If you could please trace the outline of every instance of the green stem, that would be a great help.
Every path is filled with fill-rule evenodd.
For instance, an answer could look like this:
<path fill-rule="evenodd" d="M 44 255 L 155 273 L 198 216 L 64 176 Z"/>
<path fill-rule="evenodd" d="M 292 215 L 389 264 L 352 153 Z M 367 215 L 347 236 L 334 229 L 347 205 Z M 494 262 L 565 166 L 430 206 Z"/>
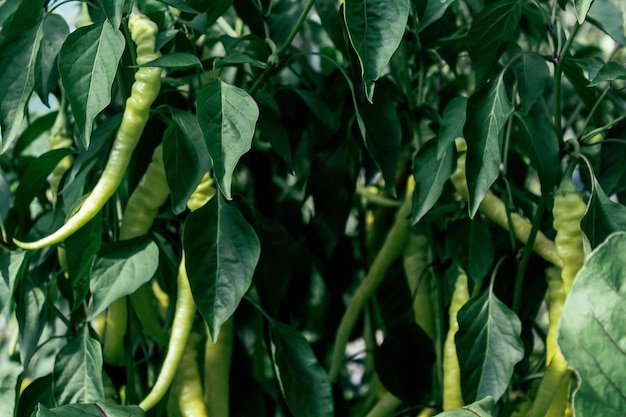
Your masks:
<path fill-rule="evenodd" d="M 609 83 L 602 92 L 599 98 L 597 99 L 584 122 L 583 126 L 580 131 L 581 132 L 581 136 L 580 137 L 582 138 L 584 133 L 588 126 L 592 117 L 599 106 L 602 102 L 604 98 L 607 94 L 611 87 Z"/>
<path fill-rule="evenodd" d="M 590 139 L 599 133 L 601 133 L 613 127 L 620 122 L 625 119 L 626 119 L 626 114 L 624 114 L 619 117 L 604 126 L 595 129 L 585 135 L 581 138 L 580 142 L 583 143 Z"/>
<path fill-rule="evenodd" d="M 562 103 L 562 80 L 563 64 L 572 45 L 577 33 L 580 28 L 580 24 L 576 22 L 568 38 L 559 55 L 555 57 L 554 84 L 554 124 L 559 142 L 563 143 L 562 108 L 561 110 Z"/>

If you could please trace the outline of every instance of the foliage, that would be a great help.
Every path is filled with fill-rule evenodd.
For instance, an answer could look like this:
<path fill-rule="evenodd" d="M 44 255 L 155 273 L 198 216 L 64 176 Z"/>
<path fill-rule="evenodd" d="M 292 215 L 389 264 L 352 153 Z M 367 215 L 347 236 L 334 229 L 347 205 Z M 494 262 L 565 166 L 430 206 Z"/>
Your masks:
<path fill-rule="evenodd" d="M 153 407 L 138 408 L 154 383 L 168 350 L 163 334 L 188 341 L 172 323 L 177 307 L 177 271 L 187 277 L 197 308 L 182 368 L 197 366 L 193 403 L 224 416 L 493 416 L 568 415 L 572 408 L 578 417 L 626 414 L 623 371 L 626 346 L 625 310 L 626 154 L 626 9 L 620 0 L 151 0 L 54 1 L 0 0 L 0 359 L 0 401 L 6 416 L 182 416 L 177 395 L 190 392 L 181 367 L 170 392 Z M 135 115 L 125 100 L 144 87 L 157 97 L 118 189 L 96 216 L 62 243 L 36 250 L 20 250 L 14 241 L 31 242 L 51 234 L 74 215 L 100 178 L 122 118 L 129 124 Z M 147 185 L 141 182 L 154 150 L 162 143 L 166 202 L 157 212 L 140 214 L 150 233 L 127 240 L 120 237 L 122 218 L 133 191 Z M 572 180 L 587 209 L 582 222 L 570 224 L 587 256 L 578 274 L 556 250 L 553 208 L 557 187 Z M 444 411 L 443 345 L 450 326 L 450 305 L 459 270 L 467 272 L 470 299 L 457 314 L 459 328 L 453 339 L 459 367 L 462 407 Z M 565 287 L 563 311 L 548 311 L 546 273 L 564 264 L 576 279 Z M 132 15 L 143 14 L 158 26 L 155 51 L 137 52 L 127 23 Z M 561 317 L 556 355 L 574 371 L 558 370 L 545 353 L 548 317 Z M 134 80 L 135 72 L 161 67 L 161 88 Z M 208 192 L 192 213 L 186 203 L 196 190 Z M 152 62 L 136 62 L 148 52 Z M 209 189 L 200 184 L 210 172 Z"/>

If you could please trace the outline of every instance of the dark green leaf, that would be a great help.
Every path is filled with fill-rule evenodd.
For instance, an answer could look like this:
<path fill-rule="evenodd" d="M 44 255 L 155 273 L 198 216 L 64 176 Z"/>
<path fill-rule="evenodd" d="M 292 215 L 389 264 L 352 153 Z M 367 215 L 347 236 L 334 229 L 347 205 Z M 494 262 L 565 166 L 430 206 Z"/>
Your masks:
<path fill-rule="evenodd" d="M 8 252 L 0 254 L 0 313 L 2 313 L 6 306 L 9 305 L 15 286 L 17 276 L 20 270 L 20 268 L 24 260 L 26 252 Z"/>
<path fill-rule="evenodd" d="M 19 213 L 28 213 L 28 208 L 31 202 L 40 192 L 46 183 L 47 177 L 64 157 L 72 153 L 72 149 L 63 148 L 47 152 L 30 163 L 20 182 L 15 194 L 15 206 Z"/>
<path fill-rule="evenodd" d="M 57 83 L 59 75 L 57 64 L 57 58 L 61 47 L 65 39 L 69 33 L 69 28 L 63 17 L 57 14 L 48 14 L 43 23 L 43 36 L 37 60 L 36 67 L 38 70 L 35 75 L 35 89 L 38 95 L 44 104 L 49 105 L 48 98 L 49 93 Z"/>
<path fill-rule="evenodd" d="M 0 48 L 5 41 L 9 42 L 13 41 L 13 36 L 18 35 L 41 22 L 44 0 L 16 0 L 3 2 L 3 6 L 0 10 L 0 26 L 3 28 L 0 31 Z"/>
<path fill-rule="evenodd" d="M 173 212 L 178 214 L 185 210 L 187 201 L 201 180 L 204 174 L 208 172 L 211 166 L 211 161 L 199 126 L 196 117 L 191 113 L 171 108 L 174 124 L 170 125 L 164 134 L 163 143 L 163 149 L 166 177 L 171 195 Z"/>
<path fill-rule="evenodd" d="M 215 59 L 214 64 L 214 68 L 218 68 L 226 66 L 245 64 L 249 64 L 255 67 L 260 68 L 265 68 L 267 64 L 243 52 L 234 50 L 229 52 L 225 57 L 219 57 Z"/>
<path fill-rule="evenodd" d="M 116 29 L 120 27 L 122 16 L 123 11 L 125 3 L 125 0 L 101 0 L 102 8 L 104 12 L 112 27 Z"/>
<path fill-rule="evenodd" d="M 413 196 L 412 217 L 412 224 L 414 225 L 422 219 L 437 202 L 443 191 L 445 185 L 450 176 L 453 172 L 454 162 L 454 152 L 452 148 L 448 148 L 442 157 L 438 158 L 436 154 L 438 151 L 438 141 L 432 140 L 426 143 L 419 151 L 414 160 L 413 164 L 414 170 L 413 174 L 415 181 L 415 188 Z"/>
<path fill-rule="evenodd" d="M 280 110 L 273 96 L 262 90 L 255 95 L 255 99 L 259 105 L 260 115 L 258 122 L 257 127 L 262 139 L 270 143 L 274 152 L 284 159 L 289 171 L 293 172 L 291 153 L 291 147 L 287 130 L 281 118 Z"/>
<path fill-rule="evenodd" d="M 446 238 L 446 245 L 456 263 L 464 269 L 473 282 L 478 282 L 484 278 L 488 273 L 493 263 L 495 250 L 492 237 L 488 227 L 482 221 L 476 220 L 461 219 L 456 221 L 450 225 Z"/>
<path fill-rule="evenodd" d="M 198 2 L 204 6 L 202 10 L 207 13 L 207 25 L 209 26 L 216 22 L 218 18 L 224 15 L 229 9 L 233 5 L 233 0 L 216 0 L 208 2 L 202 1 Z"/>
<path fill-rule="evenodd" d="M 623 15 L 624 13 L 613 0 L 605 0 L 603 1 L 594 1 L 589 10 L 587 15 L 587 19 L 606 33 L 622 46 L 626 45 L 626 34 L 624 28 Z"/>
<path fill-rule="evenodd" d="M 19 399 L 17 417 L 30 416 L 40 402 L 47 407 L 54 407 L 54 399 L 52 389 L 53 378 L 52 373 L 47 374 L 47 375 L 34 379 L 21 394 Z"/>
<path fill-rule="evenodd" d="M 18 299 L 18 307 L 16 314 L 19 325 L 20 333 L 20 337 L 19 341 L 21 362 L 25 368 L 28 368 L 31 359 L 36 350 L 46 322 L 48 307 L 44 288 L 33 286 L 24 282 L 22 284 L 23 290 Z M 22 264 L 20 274 L 25 269 L 26 265 Z"/>
<path fill-rule="evenodd" d="M 467 302 L 458 314 L 459 330 L 455 338 L 461 373 L 463 397 L 466 402 L 472 402 L 490 395 L 498 401 L 505 392 L 509 384 L 516 364 L 524 358 L 524 347 L 520 337 L 521 329 L 521 323 L 518 317 L 504 304 L 497 298 L 491 289 L 483 292 L 480 297 L 474 298 Z"/>
<path fill-rule="evenodd" d="M 624 318 L 626 314 L 626 257 L 626 233 L 620 232 L 611 235 L 589 255 L 575 279 L 562 311 L 560 322 L 558 342 L 569 366 L 575 369 L 579 378 L 580 385 L 574 396 L 574 411 L 576 416 L 583 417 L 605 416 L 610 417 L 623 416 L 626 405 L 626 375 L 623 371 L 626 367 L 626 322 Z"/>
<path fill-rule="evenodd" d="M 107 21 L 77 29 L 66 38 L 59 55 L 59 70 L 83 144 L 88 149 L 91 138 L 93 122 L 95 118 L 111 101 L 111 87 L 116 75 L 118 66 L 125 44 L 124 36 Z"/>
<path fill-rule="evenodd" d="M 137 406 L 125 406 L 114 404 L 100 403 L 94 404 L 77 404 L 65 405 L 60 407 L 49 409 L 44 406 L 39 404 L 31 417 L 145 417 L 145 412 Z"/>
<path fill-rule="evenodd" d="M 594 248 L 601 244 L 608 236 L 614 232 L 621 231 L 626 231 L 626 207 L 623 205 L 610 200 L 598 182 L 594 178 L 594 183 L 593 191 L 587 212 L 581 222 L 581 227 L 585 234 L 592 248 Z"/>
<path fill-rule="evenodd" d="M 21 156 L 29 147 L 34 141 L 41 137 L 41 135 L 48 132 L 54 123 L 59 112 L 55 111 L 46 114 L 33 120 L 17 139 L 12 150 L 13 157 Z"/>
<path fill-rule="evenodd" d="M 345 0 L 344 5 L 344 16 L 350 41 L 357 54 L 361 68 L 361 73 L 366 97 L 371 103 L 373 96 L 375 82 L 382 74 L 403 37 L 409 14 L 410 4 L 409 0 Z"/>
<path fill-rule="evenodd" d="M 461 408 L 450 410 L 436 415 L 435 417 L 495 417 L 495 401 L 489 396 Z"/>
<path fill-rule="evenodd" d="M 289 408 L 295 417 L 334 417 L 334 406 L 331 387 L 328 376 L 317 360 L 308 342 L 296 329 L 273 320 L 270 323 L 270 335 L 273 347 L 272 352 L 276 371 L 283 394 Z"/>
<path fill-rule="evenodd" d="M 158 67 L 170 69 L 181 69 L 191 67 L 195 67 L 202 68 L 202 64 L 196 56 L 190 53 L 177 52 L 173 52 L 161 56 L 150 62 L 137 66 L 140 67 Z"/>
<path fill-rule="evenodd" d="M 493 82 L 488 83 L 470 97 L 467 106 L 467 121 L 464 128 L 465 137 L 467 142 L 467 169 L 466 173 L 469 193 L 469 204 L 470 216 L 473 217 L 487 192 L 499 175 L 501 162 L 500 145 L 500 134 L 506 122 L 513 112 L 514 108 L 507 95 L 502 74 Z"/>
<path fill-rule="evenodd" d="M 582 24 L 586 18 L 588 12 L 590 7 L 594 0 L 574 0 L 574 7 L 577 18 L 578 24 Z"/>
<path fill-rule="evenodd" d="M 521 2 L 517 0 L 505 0 L 493 3 L 481 11 L 472 24 L 467 37 L 467 48 L 474 67 L 478 86 L 482 86 L 483 83 L 488 80 L 490 74 L 498 60 L 501 48 L 512 38 L 518 28 L 519 22 L 521 18 Z"/>
<path fill-rule="evenodd" d="M 183 24 L 189 28 L 194 29 L 201 33 L 207 33 L 208 24 L 207 13 L 200 13 L 191 20 L 178 19 L 178 22 Z"/>
<path fill-rule="evenodd" d="M 227 199 L 231 199 L 231 186 L 233 172 L 240 158 L 250 150 L 255 128 L 259 113 L 258 107 L 254 100 L 243 89 L 219 81 L 206 84 L 198 94 L 197 117 L 210 155 L 212 159 L 216 178 L 222 192 Z"/>
<path fill-rule="evenodd" d="M 0 369 L 0 403 L 2 406 L 3 414 L 9 416 L 13 416 L 15 412 L 17 393 L 19 389 L 18 382 L 20 375 L 23 371 L 23 367 L 18 362 L 10 361 L 6 359 L 3 359 Z"/>
<path fill-rule="evenodd" d="M 588 87 L 588 80 L 583 72 L 583 62 L 588 61 L 584 59 L 584 61 L 571 58 L 562 61 L 562 65 L 563 73 L 571 83 L 575 90 L 575 91 L 588 109 L 591 109 L 596 104 L 598 95 L 595 89 Z M 601 114 L 600 112 L 595 114 Z"/>
<path fill-rule="evenodd" d="M 533 106 L 542 95 L 552 80 L 549 69 L 545 59 L 537 54 L 532 54 L 524 53 L 522 56 L 515 60 L 512 66 L 514 72 L 517 80 L 523 113 L 528 114 Z"/>
<path fill-rule="evenodd" d="M 533 112 L 526 115 L 516 112 L 513 115 L 513 121 L 515 129 L 515 142 L 524 153 L 532 162 L 532 166 L 537 169 L 543 192 L 548 193 L 553 191 L 556 184 L 559 166 L 559 146 L 558 139 L 551 123 L 542 112 Z"/>
<path fill-rule="evenodd" d="M 0 50 L 0 88 L 0 127 L 1 139 L 0 154 L 5 152 L 17 136 L 22 128 L 22 123 L 24 119 L 26 106 L 34 89 L 35 80 L 36 60 L 43 32 L 40 26 L 36 26 L 22 32 L 15 38 L 3 45 Z"/>
<path fill-rule="evenodd" d="M 197 10 L 191 7 L 183 0 L 157 0 L 160 2 L 171 6 L 183 12 L 195 14 L 201 13 Z"/>
<path fill-rule="evenodd" d="M 217 338 L 222 325 L 233 313 L 251 284 L 254 271 L 260 256 L 260 242 L 254 230 L 234 205 L 225 201 L 219 193 L 202 208 L 191 213 L 186 219 L 183 236 L 183 245 L 186 252 L 185 263 L 193 295 L 199 310 L 209 327 L 210 334 Z"/>
<path fill-rule="evenodd" d="M 424 29 L 441 18 L 447 9 L 455 0 L 428 0 L 427 6 L 425 11 L 418 24 L 417 29 L 417 33 L 421 32 Z"/>
<path fill-rule="evenodd" d="M 64 405 L 76 403 L 89 403 L 104 400 L 104 390 L 102 378 L 102 369 L 103 363 L 101 346 L 99 342 L 89 336 L 89 326 L 83 326 L 78 335 L 67 343 L 56 356 L 54 367 L 54 378 L 53 382 L 55 399 L 58 405 Z"/>
<path fill-rule="evenodd" d="M 452 148 L 456 139 L 463 136 L 463 128 L 466 122 L 466 112 L 468 99 L 465 97 L 454 97 L 446 106 L 443 112 L 441 127 L 437 141 L 438 142 L 437 159 L 442 159 Z"/>
<path fill-rule="evenodd" d="M 92 296 L 92 304 L 89 319 L 95 317 L 113 302 L 119 298 L 133 293 L 138 288 L 152 278 L 158 266 L 158 247 L 152 240 L 146 237 L 141 237 L 134 239 L 114 242 L 107 245 L 96 259 L 93 266 L 89 285 Z"/>
<path fill-rule="evenodd" d="M 331 129 L 334 127 L 335 123 L 334 117 L 322 96 L 318 93 L 295 88 L 294 91 L 306 104 L 310 112 L 314 116 L 324 125 Z"/>
<path fill-rule="evenodd" d="M 593 78 L 589 84 L 589 87 L 597 86 L 601 83 L 606 82 L 610 82 L 618 79 L 622 80 L 626 79 L 626 68 L 616 62 L 611 61 L 602 66 L 595 76 Z"/>

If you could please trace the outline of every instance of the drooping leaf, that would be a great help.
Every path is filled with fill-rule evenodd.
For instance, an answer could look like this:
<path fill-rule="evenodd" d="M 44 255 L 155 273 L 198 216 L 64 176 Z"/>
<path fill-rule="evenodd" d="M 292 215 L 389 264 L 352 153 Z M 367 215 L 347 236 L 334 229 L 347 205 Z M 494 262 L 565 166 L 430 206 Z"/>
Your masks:
<path fill-rule="evenodd" d="M 479 297 L 470 299 L 458 313 L 459 330 L 455 338 L 461 373 L 463 397 L 466 402 L 472 402 L 490 395 L 497 401 L 501 398 L 508 386 L 516 364 L 524 357 L 524 347 L 520 337 L 521 329 L 521 323 L 518 317 L 489 289 Z"/>
<path fill-rule="evenodd" d="M 468 275 L 472 281 L 478 282 L 486 276 L 493 264 L 495 251 L 492 236 L 487 226 L 484 222 L 477 220 L 471 221 L 467 219 L 461 219 L 451 224 L 446 237 L 446 245 L 454 260 Z"/>
<path fill-rule="evenodd" d="M 89 336 L 89 326 L 83 326 L 78 335 L 68 342 L 56 356 L 54 365 L 53 380 L 54 393 L 57 405 L 64 405 L 78 403 L 89 403 L 104 400 L 104 390 L 102 376 L 102 369 L 103 363 L 101 346 L 98 341 Z"/>
<path fill-rule="evenodd" d="M 587 212 L 581 222 L 581 227 L 585 234 L 592 248 L 594 248 L 601 244 L 612 232 L 626 231 L 626 206 L 610 200 L 598 182 L 594 179 L 594 183 L 593 191 Z"/>
<path fill-rule="evenodd" d="M 14 416 L 16 405 L 16 393 L 19 388 L 18 383 L 18 379 L 23 370 L 23 368 L 19 362 L 3 359 L 3 364 L 0 368 L 0 402 L 2 405 L 3 412 L 8 416 Z"/>
<path fill-rule="evenodd" d="M 427 6 L 425 11 L 418 24 L 416 31 L 419 33 L 427 27 L 441 18 L 447 9 L 455 0 L 428 0 Z"/>
<path fill-rule="evenodd" d="M 28 368 L 33 355 L 36 352 L 46 321 L 48 309 L 46 295 L 44 288 L 23 283 L 21 294 L 19 294 L 18 303 L 21 307 L 16 310 L 16 314 L 19 326 L 20 334 L 19 342 L 20 346 L 20 356 L 21 362 L 25 368 Z M 24 263 L 20 269 L 20 274 L 25 268 Z"/>
<path fill-rule="evenodd" d="M 89 149 L 94 118 L 111 102 L 111 88 L 125 44 L 124 36 L 107 21 L 77 29 L 67 37 L 59 53 L 59 69 L 63 85 L 68 97 L 75 120 L 84 146 Z"/>
<path fill-rule="evenodd" d="M 33 0 L 29 1 L 23 0 L 17 0 L 13 1 L 4 1 L 0 8 L 0 26 L 3 28 L 0 31 L 0 48 L 6 42 L 11 43 L 13 37 L 31 28 L 41 22 L 44 0 Z"/>
<path fill-rule="evenodd" d="M 172 108 L 170 108 L 174 122 L 165 132 L 163 140 L 163 151 L 166 177 L 170 191 L 173 211 L 178 214 L 185 210 L 187 201 L 201 180 L 203 175 L 211 168 L 211 161 L 199 126 L 196 118 L 192 113 Z"/>
<path fill-rule="evenodd" d="M 222 192 L 227 199 L 231 199 L 231 193 L 232 175 L 239 159 L 250 150 L 259 111 L 257 104 L 244 90 L 224 82 L 219 81 L 206 84 L 198 94 L 197 115 L 198 121 L 206 143 L 207 148 L 212 159 L 216 178 Z"/>
<path fill-rule="evenodd" d="M 456 97 L 448 103 L 444 109 L 441 123 L 441 127 L 437 141 L 438 142 L 437 159 L 441 159 L 446 155 L 453 145 L 456 139 L 463 136 L 463 128 L 466 122 L 466 112 L 468 99 L 465 97 Z"/>
<path fill-rule="evenodd" d="M 182 69 L 192 67 L 202 68 L 202 64 L 196 56 L 190 53 L 177 52 L 173 52 L 161 56 L 145 64 L 139 65 L 137 67 L 159 67 L 169 69 Z"/>
<path fill-rule="evenodd" d="M 374 90 L 374 83 L 382 74 L 403 37 L 408 18 L 410 7 L 410 1 L 406 0 L 346 0 L 344 4 L 344 17 L 351 45 L 357 54 L 361 68 L 361 74 L 365 93 L 367 100 L 372 101 Z"/>
<path fill-rule="evenodd" d="M 8 252 L 0 254 L 0 312 L 1 314 L 10 301 L 15 287 L 16 279 L 25 256 L 26 252 Z"/>
<path fill-rule="evenodd" d="M 282 323 L 272 320 L 270 324 L 270 335 L 272 343 L 272 353 L 277 376 L 285 399 L 289 408 L 295 417 L 334 417 L 334 405 L 331 386 L 328 376 L 317 360 L 307 340 L 295 329 Z"/>
<path fill-rule="evenodd" d="M 604 82 L 610 82 L 618 79 L 622 80 L 626 79 L 626 67 L 616 62 L 612 61 L 603 65 L 593 78 L 589 84 L 589 87 L 593 87 L 598 85 Z"/>
<path fill-rule="evenodd" d="M 112 27 L 116 29 L 120 27 L 122 16 L 123 11 L 126 0 L 101 0 L 102 8 L 104 12 Z"/>
<path fill-rule="evenodd" d="M 228 203 L 219 193 L 201 208 L 192 212 L 186 219 L 183 235 L 183 246 L 186 252 L 185 263 L 193 295 L 199 310 L 209 327 L 210 334 L 217 338 L 222 325 L 233 313 L 251 284 L 254 271 L 260 256 L 260 242 L 254 230 L 233 203 Z"/>
<path fill-rule="evenodd" d="M 514 142 L 532 162 L 533 167 L 537 169 L 543 192 L 552 192 L 556 184 L 559 166 L 559 146 L 558 139 L 551 123 L 543 113 L 537 112 L 531 112 L 526 115 L 515 111 L 512 119 L 516 133 Z"/>
<path fill-rule="evenodd" d="M 623 371 L 626 366 L 626 321 L 622 318 L 626 317 L 626 268 L 626 233 L 619 232 L 611 235 L 589 255 L 575 279 L 565 303 L 560 321 L 558 342 L 569 366 L 575 369 L 579 377 L 579 388 L 574 394 L 573 402 L 575 415 L 579 417 L 589 417 L 598 416 L 615 417 L 622 416 L 626 406 L 626 375 Z"/>
<path fill-rule="evenodd" d="M 587 20 L 591 22 L 610 36 L 613 40 L 621 45 L 626 45 L 626 34 L 624 29 L 623 12 L 613 0 L 607 0 L 603 1 L 594 1 L 589 10 L 587 16 Z"/>
<path fill-rule="evenodd" d="M 585 20 L 590 7 L 594 0 L 574 0 L 574 8 L 578 23 L 582 24 Z"/>
<path fill-rule="evenodd" d="M 0 127 L 1 139 L 0 154 L 7 150 L 9 146 L 15 139 L 22 128 L 22 123 L 24 119 L 26 106 L 34 89 L 36 61 L 43 32 L 40 26 L 34 26 L 18 35 L 5 44 L 0 46 L 0 87 Z"/>
<path fill-rule="evenodd" d="M 105 403 L 96 403 L 94 404 L 71 404 L 49 409 L 43 405 L 39 404 L 31 417 L 145 417 L 145 412 L 139 406 L 127 406 Z"/>
<path fill-rule="evenodd" d="M 44 104 L 49 105 L 48 96 L 50 92 L 57 82 L 59 75 L 57 64 L 57 58 L 61 47 L 65 39 L 69 33 L 69 28 L 64 18 L 57 14 L 48 14 L 43 23 L 43 35 L 39 52 L 37 58 L 36 67 L 38 70 L 35 75 L 35 89 L 38 95 Z"/>
<path fill-rule="evenodd" d="M 434 417 L 495 417 L 495 404 L 494 399 L 488 396 L 478 401 L 460 408 L 447 411 L 438 414 Z"/>
<path fill-rule="evenodd" d="M 467 142 L 467 169 L 466 173 L 469 193 L 469 206 L 470 216 L 473 217 L 487 192 L 498 176 L 501 162 L 500 145 L 500 134 L 506 122 L 513 112 L 514 108 L 507 95 L 502 73 L 495 81 L 486 84 L 469 98 L 467 106 L 467 120 L 463 131 Z"/>
<path fill-rule="evenodd" d="M 446 152 L 441 158 L 437 158 L 438 146 L 438 141 L 430 140 L 419 151 L 414 160 L 413 166 L 414 170 L 413 174 L 415 181 L 415 188 L 413 196 L 412 223 L 414 225 L 420 221 L 437 202 L 443 191 L 445 185 L 450 176 L 453 172 L 454 160 L 454 154 L 453 149 L 449 147 Z"/>
<path fill-rule="evenodd" d="M 490 72 L 492 71 L 500 55 L 500 50 L 513 36 L 518 27 L 519 22 L 521 18 L 521 2 L 517 0 L 505 0 L 503 1 L 495 2 L 485 8 L 476 16 L 467 36 L 467 48 L 474 67 L 478 86 L 482 86 L 483 83 L 488 80 Z"/>
<path fill-rule="evenodd" d="M 515 76 L 517 80 L 521 103 L 524 114 L 528 114 L 533 106 L 541 96 L 551 81 L 551 75 L 546 61 L 541 55 L 524 53 L 522 56 L 515 60 L 512 66 Z"/>
<path fill-rule="evenodd" d="M 158 266 L 158 247 L 150 238 L 142 237 L 134 239 L 115 242 L 106 245 L 94 262 L 89 285 L 92 296 L 92 306 L 89 316 L 90 320 L 95 317 L 113 302 L 121 297 L 131 294 L 138 288 L 152 278 Z"/>

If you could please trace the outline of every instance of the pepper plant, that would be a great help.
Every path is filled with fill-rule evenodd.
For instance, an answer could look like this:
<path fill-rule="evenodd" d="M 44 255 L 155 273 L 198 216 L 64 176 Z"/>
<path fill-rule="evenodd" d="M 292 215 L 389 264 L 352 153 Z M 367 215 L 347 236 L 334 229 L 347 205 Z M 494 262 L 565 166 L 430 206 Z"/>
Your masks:
<path fill-rule="evenodd" d="M 0 401 L 3 415 L 15 417 L 86 416 L 310 417 L 353 416 L 609 417 L 626 415 L 626 172 L 626 8 L 620 0 L 101 0 L 0 0 Z"/>

